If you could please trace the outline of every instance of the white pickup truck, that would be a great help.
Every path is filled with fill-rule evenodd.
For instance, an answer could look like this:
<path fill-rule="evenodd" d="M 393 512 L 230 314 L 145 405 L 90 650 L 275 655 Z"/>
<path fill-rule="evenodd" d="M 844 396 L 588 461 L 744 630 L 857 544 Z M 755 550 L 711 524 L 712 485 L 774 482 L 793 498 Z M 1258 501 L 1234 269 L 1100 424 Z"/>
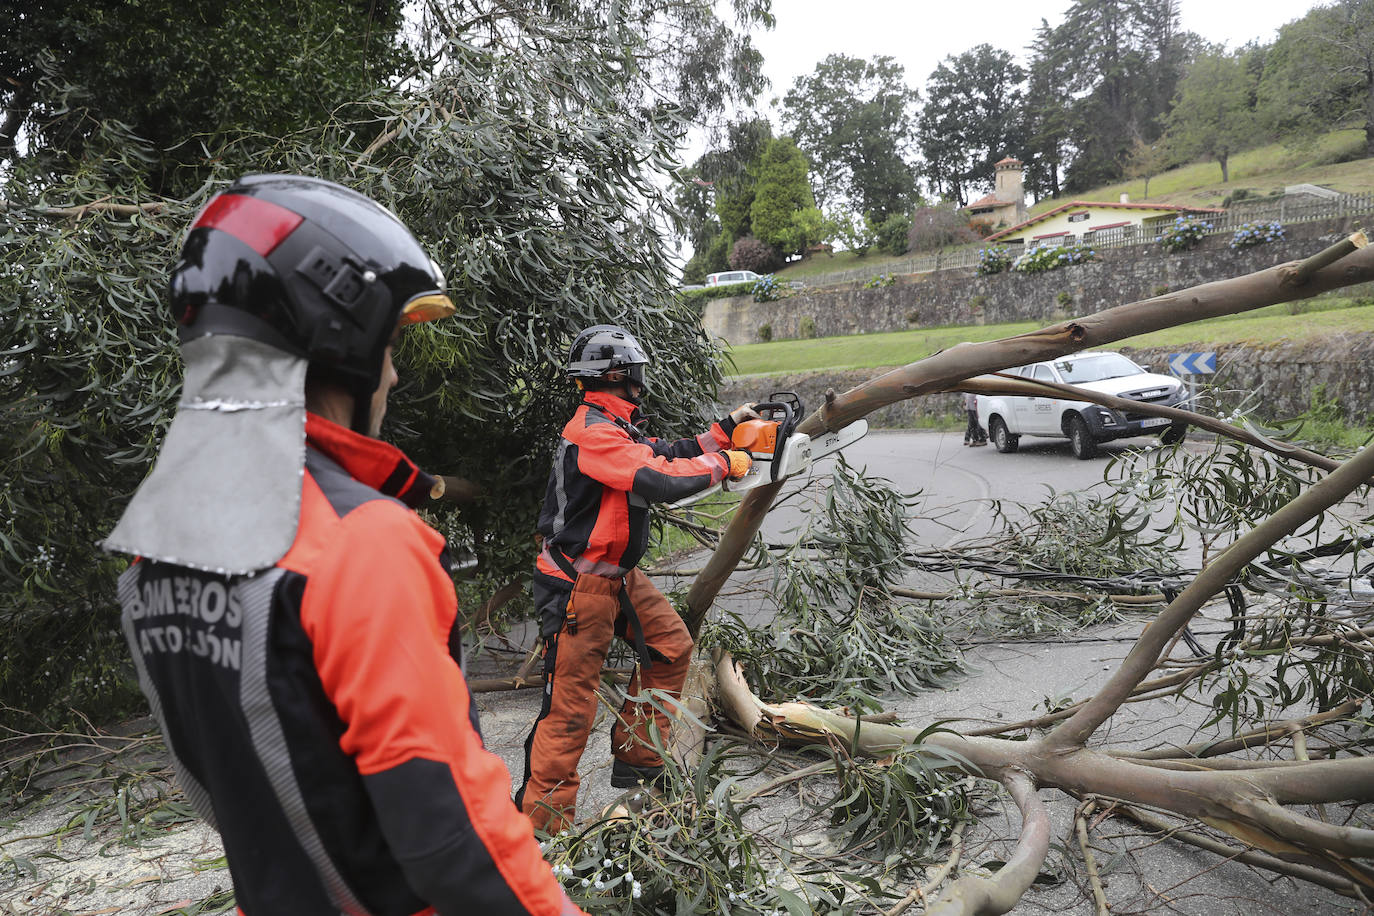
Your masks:
<path fill-rule="evenodd" d="M 1022 435 L 1068 438 L 1074 455 L 1082 460 L 1095 456 L 1099 442 L 1157 432 L 1167 445 L 1181 441 L 1187 433 L 1187 424 L 1053 396 L 1043 397 L 979 395 L 977 399 L 979 419 L 1000 453 L 1016 452 Z M 1064 383 L 1139 402 L 1177 408 L 1187 397 L 1182 382 L 1171 376 L 1152 373 L 1121 354 L 1112 352 L 1086 352 L 1006 370 L 1010 374 L 1028 379 Z"/>

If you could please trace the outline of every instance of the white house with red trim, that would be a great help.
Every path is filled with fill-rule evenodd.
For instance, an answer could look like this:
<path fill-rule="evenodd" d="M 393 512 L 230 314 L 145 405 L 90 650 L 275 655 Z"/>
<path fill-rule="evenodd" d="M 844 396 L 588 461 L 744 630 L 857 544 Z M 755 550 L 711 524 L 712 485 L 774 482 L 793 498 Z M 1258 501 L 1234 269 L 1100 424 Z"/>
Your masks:
<path fill-rule="evenodd" d="M 1120 202 L 1071 201 L 1032 217 L 988 237 L 990 242 L 1036 245 L 1071 244 L 1116 241 L 1139 237 L 1153 237 L 1180 215 L 1208 216 L 1225 213 L 1222 209 L 1186 207 L 1164 204 L 1127 202 L 1124 195 Z"/>

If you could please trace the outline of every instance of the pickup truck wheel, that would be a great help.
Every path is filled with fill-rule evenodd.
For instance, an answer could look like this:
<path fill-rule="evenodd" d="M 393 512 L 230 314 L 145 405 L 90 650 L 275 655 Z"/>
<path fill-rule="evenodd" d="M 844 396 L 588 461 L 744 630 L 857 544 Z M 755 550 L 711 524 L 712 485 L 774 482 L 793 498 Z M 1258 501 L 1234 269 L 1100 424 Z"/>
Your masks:
<path fill-rule="evenodd" d="M 1180 422 L 1181 423 L 1175 423 L 1165 428 L 1160 437 L 1161 442 L 1166 445 L 1172 445 L 1180 443 L 1185 440 L 1188 430 L 1188 424 Z"/>
<path fill-rule="evenodd" d="M 1019 444 L 1019 435 L 1014 435 L 1009 432 L 1003 419 L 998 416 L 994 416 L 989 420 L 990 434 L 998 453 L 1013 453 L 1017 451 Z"/>
<path fill-rule="evenodd" d="M 1076 414 L 1069 419 L 1068 430 L 1071 449 L 1075 457 L 1081 460 L 1090 459 L 1098 454 L 1097 445 L 1085 421 Z"/>

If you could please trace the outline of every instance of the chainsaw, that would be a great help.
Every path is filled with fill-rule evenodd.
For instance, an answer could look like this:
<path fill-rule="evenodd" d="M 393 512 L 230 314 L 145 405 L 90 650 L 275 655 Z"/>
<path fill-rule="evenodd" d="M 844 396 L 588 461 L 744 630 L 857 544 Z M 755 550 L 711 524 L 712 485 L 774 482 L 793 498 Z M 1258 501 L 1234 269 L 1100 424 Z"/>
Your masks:
<path fill-rule="evenodd" d="M 753 405 L 760 418 L 746 420 L 737 424 L 732 432 L 732 448 L 745 451 L 752 457 L 752 466 L 743 478 L 737 481 L 727 481 L 721 486 L 731 491 L 745 491 L 790 477 L 809 469 L 814 461 L 834 453 L 864 437 L 868 430 L 867 420 L 859 419 L 837 431 L 829 432 L 815 438 L 795 431 L 805 414 L 800 397 L 794 392 L 777 392 L 770 395 L 769 400 Z M 713 492 L 714 488 L 676 504 L 685 505 Z"/>

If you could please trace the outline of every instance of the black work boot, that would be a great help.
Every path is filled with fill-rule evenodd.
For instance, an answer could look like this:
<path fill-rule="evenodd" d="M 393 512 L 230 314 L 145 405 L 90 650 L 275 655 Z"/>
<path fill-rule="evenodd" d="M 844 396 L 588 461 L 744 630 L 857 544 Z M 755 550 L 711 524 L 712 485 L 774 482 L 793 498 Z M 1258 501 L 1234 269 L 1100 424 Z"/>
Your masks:
<path fill-rule="evenodd" d="M 642 785 L 656 788 L 661 787 L 665 779 L 663 766 L 642 767 L 629 764 L 617 758 L 614 760 L 611 776 L 611 787 L 616 788 L 632 788 Z"/>

